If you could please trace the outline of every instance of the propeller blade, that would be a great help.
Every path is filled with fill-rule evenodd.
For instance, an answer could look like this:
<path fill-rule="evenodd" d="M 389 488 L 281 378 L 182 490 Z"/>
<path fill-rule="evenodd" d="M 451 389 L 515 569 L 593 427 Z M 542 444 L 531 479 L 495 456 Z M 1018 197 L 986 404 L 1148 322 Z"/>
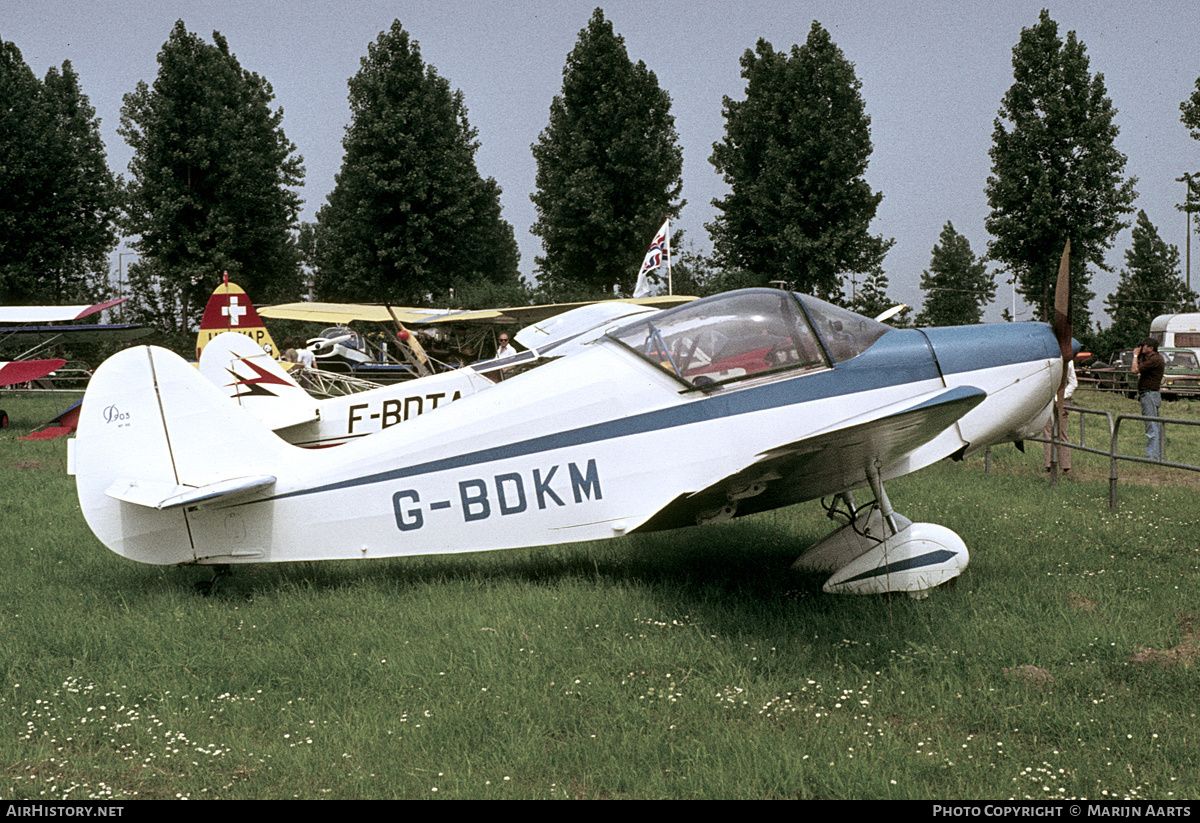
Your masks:
<path fill-rule="evenodd" d="M 1067 239 L 1061 259 L 1055 292 L 1054 321 L 1053 325 L 1064 363 L 1072 362 L 1074 355 L 1072 340 L 1072 326 L 1070 316 L 1069 257 L 1070 253 L 1070 240 Z M 1064 367 L 1063 381 L 1065 385 L 1066 375 Z"/>
<path fill-rule="evenodd" d="M 1061 411 L 1066 402 L 1065 391 L 1068 381 L 1068 368 L 1074 357 L 1070 311 L 1069 262 L 1070 243 L 1069 237 L 1065 244 L 1060 263 L 1055 291 L 1053 328 L 1059 345 L 1063 363 L 1060 382 L 1053 405 L 1052 414 L 1052 440 L 1058 441 L 1062 435 L 1059 426 Z M 1052 485 L 1057 483 L 1058 471 L 1057 442 L 1053 445 L 1050 481 Z"/>

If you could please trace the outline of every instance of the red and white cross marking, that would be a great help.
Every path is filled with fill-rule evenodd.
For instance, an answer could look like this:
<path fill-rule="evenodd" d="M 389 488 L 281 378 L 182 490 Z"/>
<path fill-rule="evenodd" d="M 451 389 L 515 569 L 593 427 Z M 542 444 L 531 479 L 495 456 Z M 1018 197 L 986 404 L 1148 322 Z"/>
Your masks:
<path fill-rule="evenodd" d="M 241 317 L 248 313 L 248 309 L 239 305 L 237 295 L 230 295 L 228 305 L 221 308 L 221 314 L 230 318 L 230 326 L 238 326 Z"/>

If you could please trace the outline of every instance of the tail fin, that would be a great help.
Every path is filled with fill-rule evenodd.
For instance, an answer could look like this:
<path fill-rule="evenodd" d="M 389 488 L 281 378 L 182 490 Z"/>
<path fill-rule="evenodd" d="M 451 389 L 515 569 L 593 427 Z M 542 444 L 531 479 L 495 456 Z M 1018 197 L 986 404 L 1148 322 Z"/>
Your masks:
<path fill-rule="evenodd" d="M 144 346 L 124 350 L 105 361 L 92 377 L 84 400 L 70 460 L 84 517 L 98 538 L 114 552 L 143 563 L 172 564 L 203 560 L 193 545 L 189 520 L 195 507 L 225 499 L 252 497 L 271 489 L 289 447 L 225 397 L 186 362 L 167 350 Z"/>
<path fill-rule="evenodd" d="M 317 420 L 319 416 L 317 402 L 283 368 L 277 361 L 250 338 L 242 334 L 226 332 L 214 337 L 199 356 L 199 371 L 229 397 L 233 398 L 246 410 L 273 430 Z"/>
<path fill-rule="evenodd" d="M 200 358 L 202 351 L 213 338 L 224 332 L 236 332 L 249 338 L 263 351 L 274 357 L 278 356 L 279 350 L 265 327 L 248 295 L 236 284 L 230 283 L 226 273 L 223 283 L 216 288 L 206 304 L 197 338 L 196 357 Z"/>

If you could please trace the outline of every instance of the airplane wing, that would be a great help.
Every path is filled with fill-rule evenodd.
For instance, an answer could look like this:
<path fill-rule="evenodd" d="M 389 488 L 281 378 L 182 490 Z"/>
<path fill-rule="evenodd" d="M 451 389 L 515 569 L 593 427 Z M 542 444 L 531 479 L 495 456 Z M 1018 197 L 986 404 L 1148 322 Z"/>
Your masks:
<path fill-rule="evenodd" d="M 27 349 L 21 357 L 28 358 L 36 349 L 69 335 L 75 342 L 98 339 L 111 340 L 127 340 L 152 331 L 136 325 L 47 326 L 38 324 L 58 323 L 76 320 L 95 314 L 124 302 L 127 298 L 120 298 L 89 305 L 51 306 L 0 306 L 0 323 L 12 323 L 14 327 L 0 328 L 0 348 L 12 349 L 18 347 Z"/>
<path fill-rule="evenodd" d="M 0 386 L 7 386 L 26 382 L 44 377 L 65 365 L 66 361 L 61 359 L 50 359 L 48 360 L 34 360 L 10 362 L 0 361 Z"/>
<path fill-rule="evenodd" d="M 151 334 L 154 329 L 136 324 L 108 324 L 104 325 L 68 325 L 56 326 L 38 325 L 0 328 L 0 347 L 10 348 L 18 346 L 38 346 L 69 337 L 72 343 L 95 342 L 126 342 Z"/>
<path fill-rule="evenodd" d="M 355 321 L 383 323 L 393 323 L 393 311 L 397 321 L 406 324 L 414 324 L 447 314 L 448 310 L 388 306 L 382 305 L 300 302 L 266 307 L 259 310 L 259 316 L 274 319 L 297 320 L 329 325 L 343 325 Z"/>
<path fill-rule="evenodd" d="M 762 452 L 751 464 L 697 492 L 678 497 L 643 524 L 637 531 L 651 531 L 687 526 L 732 504 L 738 516 L 859 488 L 868 484 L 868 467 L 877 466 L 886 478 L 888 468 L 910 455 L 913 451 L 943 437 L 954 423 L 986 398 L 986 392 L 972 387 L 960 387 L 931 393 L 861 415 L 805 438 Z M 922 457 L 929 462 L 952 455 L 967 444 L 950 432 L 940 450 Z"/>
<path fill-rule="evenodd" d="M 478 310 L 459 310 L 420 308 L 364 304 L 317 303 L 304 302 L 279 305 L 260 309 L 259 315 L 266 318 L 296 320 L 335 325 L 342 325 L 354 321 L 390 323 L 394 320 L 408 326 L 429 326 L 449 324 L 492 325 L 530 324 L 539 322 L 572 309 L 597 303 L 615 302 L 630 303 L 658 308 L 666 308 L 696 299 L 689 296 L 663 296 L 617 301 L 590 301 Z"/>
<path fill-rule="evenodd" d="M 27 441 L 54 439 L 72 434 L 76 431 L 79 416 L 81 412 L 82 398 L 69 406 L 42 427 L 19 439 Z"/>
<path fill-rule="evenodd" d="M 90 305 L 54 306 L 0 307 L 0 323 L 31 324 L 69 321 L 82 318 L 122 303 L 129 298 L 120 298 Z"/>

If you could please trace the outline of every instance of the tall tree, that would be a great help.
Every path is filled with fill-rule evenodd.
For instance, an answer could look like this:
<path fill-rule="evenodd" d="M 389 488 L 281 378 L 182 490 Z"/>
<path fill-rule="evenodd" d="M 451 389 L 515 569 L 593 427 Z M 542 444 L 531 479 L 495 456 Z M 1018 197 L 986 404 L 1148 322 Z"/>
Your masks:
<path fill-rule="evenodd" d="M 282 130 L 283 109 L 270 110 L 275 93 L 265 78 L 242 68 L 223 37 L 214 31 L 214 45 L 207 44 L 178 21 L 158 56 L 159 73 L 151 87 L 143 81 L 124 100 L 119 131 L 134 151 L 124 225 L 141 257 L 129 270 L 139 308 L 158 324 L 183 332 L 195 327 L 200 310 L 223 272 L 227 272 L 258 302 L 297 298 L 300 290 L 299 256 L 296 246 L 300 200 L 293 188 L 303 183 L 303 164 Z"/>
<path fill-rule="evenodd" d="M 750 271 L 763 284 L 775 279 L 793 281 L 798 289 L 835 298 L 845 273 L 868 273 L 880 264 L 894 241 L 867 233 L 883 194 L 872 192 L 864 177 L 872 149 L 869 124 L 854 68 L 821 25 L 814 21 L 804 46 L 793 46 L 790 53 L 776 52 L 767 41 L 760 39 L 754 51 L 747 50 L 741 60 L 743 78 L 747 81 L 745 101 L 724 98 L 725 140 L 714 144 L 710 160 L 732 191 L 712 204 L 722 213 L 707 227 L 712 236 L 716 261 L 721 267 Z"/>
<path fill-rule="evenodd" d="M 482 281 L 509 286 L 517 283 L 519 254 L 511 226 L 501 218 L 500 188 L 493 178 L 482 179 L 476 167 L 477 132 L 469 125 L 463 95 L 422 61 L 419 47 L 397 20 L 369 46 L 358 73 L 348 82 L 352 120 L 344 139 L 345 157 L 333 191 L 319 213 L 315 249 L 316 291 L 319 298 L 420 303 L 430 292 L 441 302 L 451 291 Z"/>
<path fill-rule="evenodd" d="M 549 124 L 532 148 L 537 165 L 536 192 L 531 196 L 539 216 L 531 231 L 541 238 L 545 255 L 536 258 L 539 281 L 544 292 L 559 294 L 574 286 L 595 291 L 618 285 L 625 294 L 632 290 L 646 249 L 667 215 L 677 216 L 682 208 L 682 152 L 670 110 L 671 98 L 643 62 L 631 63 L 622 39 L 598 7 L 567 58 L 562 91 L 551 102 Z"/>
<path fill-rule="evenodd" d="M 994 276 L 988 272 L 983 262 L 977 260 L 966 237 L 956 232 L 951 222 L 947 221 L 941 233 L 938 244 L 933 247 L 930 268 L 922 274 L 920 286 L 926 295 L 923 309 L 914 322 L 920 326 L 943 326 L 975 324 L 981 322 L 984 308 L 995 296 L 996 286 Z"/>
<path fill-rule="evenodd" d="M 1071 239 L 1071 303 L 1075 329 L 1088 328 L 1089 265 L 1108 271 L 1104 256 L 1120 230 L 1129 224 L 1121 218 L 1132 211 L 1136 179 L 1122 177 L 1127 158 L 1114 147 L 1119 128 L 1113 123 L 1116 110 L 1106 95 L 1102 74 L 1090 74 L 1086 49 L 1070 31 L 1065 42 L 1058 36 L 1058 26 L 1043 9 L 1037 25 L 1023 30 L 1013 53 L 1014 83 L 1005 95 L 995 123 L 991 155 L 993 167 L 985 189 L 992 210 L 985 223 L 994 240 L 989 244 L 989 257 L 1000 262 L 1016 275 L 1020 293 L 1048 319 L 1053 302 L 1053 288 L 1064 243 Z"/>
<path fill-rule="evenodd" d="M 97 119 L 69 62 L 48 71 L 44 82 L 38 82 L 13 43 L 0 42 L 0 303 L 52 303 L 98 297 L 105 287 L 109 254 L 115 246 L 116 186 L 106 162 Z"/>
<path fill-rule="evenodd" d="M 854 289 L 849 304 L 850 309 L 866 317 L 876 317 L 897 306 L 897 302 L 887 295 L 888 279 L 881 266 L 875 266 L 866 276 L 862 283 Z M 907 325 L 911 316 L 911 307 L 906 306 L 886 320 L 890 325 L 897 326 Z"/>
<path fill-rule="evenodd" d="M 1125 263 L 1116 292 L 1107 296 L 1105 306 L 1113 321 L 1105 336 L 1106 348 L 1117 349 L 1134 346 L 1148 335 L 1151 321 L 1157 315 L 1184 311 L 1195 307 L 1197 295 L 1188 291 L 1180 275 L 1180 256 L 1176 246 L 1166 244 L 1143 210 L 1138 212 L 1137 219 L 1132 231 L 1132 245 L 1125 253 Z"/>

